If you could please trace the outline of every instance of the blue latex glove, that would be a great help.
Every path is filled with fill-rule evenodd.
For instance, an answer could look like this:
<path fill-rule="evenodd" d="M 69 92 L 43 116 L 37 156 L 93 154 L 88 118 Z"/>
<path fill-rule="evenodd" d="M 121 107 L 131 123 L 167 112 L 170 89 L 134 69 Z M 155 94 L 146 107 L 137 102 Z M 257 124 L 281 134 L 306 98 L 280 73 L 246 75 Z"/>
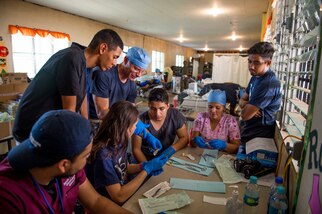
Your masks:
<path fill-rule="evenodd" d="M 156 172 L 159 171 L 163 168 L 164 163 L 165 165 L 168 159 L 166 156 L 162 155 L 160 155 L 160 156 L 153 159 L 147 162 L 143 162 L 142 165 L 143 170 L 145 170 L 149 176 L 150 175 L 152 174 L 152 172 L 158 173 Z"/>
<path fill-rule="evenodd" d="M 244 89 L 240 88 L 239 93 L 239 100 L 243 95 L 245 91 L 244 90 Z"/>
<path fill-rule="evenodd" d="M 149 81 L 143 81 L 145 82 L 141 82 L 139 85 L 140 87 L 144 87 L 149 84 Z"/>
<path fill-rule="evenodd" d="M 174 148 L 171 146 L 169 146 L 166 150 L 162 152 L 162 155 L 167 156 L 169 158 L 176 152 Z"/>
<path fill-rule="evenodd" d="M 217 139 L 213 140 L 212 139 L 209 143 L 210 146 L 215 149 L 221 150 L 225 150 L 227 146 L 227 143 L 225 141 Z"/>
<path fill-rule="evenodd" d="M 149 124 L 145 124 L 140 120 L 138 120 L 138 122 L 136 126 L 136 128 L 134 132 L 135 135 L 139 135 L 140 136 L 144 139 L 145 138 L 147 133 L 148 133 L 146 129 L 151 126 Z"/>
<path fill-rule="evenodd" d="M 160 141 L 150 133 L 148 131 L 143 139 L 148 143 L 149 147 L 150 145 L 153 149 L 157 150 L 156 149 L 160 150 L 162 149 L 162 145 Z"/>
<path fill-rule="evenodd" d="M 151 175 L 156 176 L 162 173 L 163 171 L 163 169 L 159 169 L 161 170 L 158 170 L 151 172 Z"/>
<path fill-rule="evenodd" d="M 205 140 L 200 136 L 198 136 L 193 139 L 193 141 L 199 146 L 197 147 L 203 148 L 207 148 L 207 146 Z"/>

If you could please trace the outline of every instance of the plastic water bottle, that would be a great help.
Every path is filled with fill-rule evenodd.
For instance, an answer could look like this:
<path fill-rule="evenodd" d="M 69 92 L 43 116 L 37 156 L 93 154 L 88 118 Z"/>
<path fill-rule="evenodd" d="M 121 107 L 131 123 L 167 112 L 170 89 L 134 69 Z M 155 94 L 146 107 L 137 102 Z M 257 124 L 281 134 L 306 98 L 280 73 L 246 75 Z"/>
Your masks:
<path fill-rule="evenodd" d="M 257 183 L 257 177 L 255 176 L 251 176 L 248 184 L 246 185 L 244 197 L 244 203 L 249 206 L 257 206 L 259 202 L 259 197 L 260 189 Z"/>
<path fill-rule="evenodd" d="M 285 195 L 285 188 L 282 186 L 278 186 L 276 189 L 276 193 L 271 197 L 270 201 L 269 214 L 287 214 L 288 204 L 287 199 Z"/>
<path fill-rule="evenodd" d="M 283 178 L 278 176 L 275 179 L 275 183 L 270 186 L 270 190 L 268 200 L 267 209 L 267 213 L 269 209 L 270 201 L 271 197 L 276 193 L 276 189 L 278 185 L 279 186 L 283 184 Z"/>
<path fill-rule="evenodd" d="M 226 214 L 241 214 L 242 212 L 242 208 L 243 204 L 242 203 L 238 198 L 239 194 L 238 190 L 233 190 L 232 195 L 233 196 L 227 199 L 226 208 Z"/>

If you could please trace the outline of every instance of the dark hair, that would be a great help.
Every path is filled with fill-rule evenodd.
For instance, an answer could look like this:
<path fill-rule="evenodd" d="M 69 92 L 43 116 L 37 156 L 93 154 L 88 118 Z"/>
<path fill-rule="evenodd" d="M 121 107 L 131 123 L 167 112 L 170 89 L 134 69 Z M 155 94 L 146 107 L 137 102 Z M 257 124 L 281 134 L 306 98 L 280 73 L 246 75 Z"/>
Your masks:
<path fill-rule="evenodd" d="M 116 50 L 118 46 L 119 47 L 123 50 L 123 42 L 119 35 L 113 30 L 109 29 L 105 29 L 101 30 L 95 34 L 92 40 L 88 46 L 90 49 L 94 50 L 102 43 L 106 43 L 108 46 L 109 51 L 112 50 Z"/>
<path fill-rule="evenodd" d="M 155 88 L 151 90 L 148 97 L 148 102 L 163 102 L 167 104 L 169 103 L 169 98 L 167 92 L 162 88 Z"/>
<path fill-rule="evenodd" d="M 69 157 L 61 158 L 57 160 L 58 159 L 53 158 L 50 160 L 49 161 L 49 157 L 47 162 L 38 162 L 37 167 L 38 167 L 42 168 L 51 166 L 55 164 L 64 159 L 66 159 L 70 161 L 72 163 L 74 163 L 75 162 L 77 157 L 86 149 L 84 147 L 84 150 L 79 152 L 79 153 L 73 155 Z"/>
<path fill-rule="evenodd" d="M 90 160 L 95 158 L 97 151 L 104 147 L 111 147 L 116 148 L 117 151 L 123 151 L 123 149 L 127 149 L 129 138 L 127 134 L 127 129 L 133 125 L 138 119 L 139 113 L 136 107 L 131 103 L 127 101 L 119 101 L 112 105 L 106 116 L 104 117 L 97 133 L 93 141 L 93 147 L 91 153 Z"/>
<path fill-rule="evenodd" d="M 271 43 L 267 42 L 259 42 L 254 45 L 248 50 L 248 54 L 259 54 L 261 57 L 266 58 L 272 59 L 273 55 L 275 51 Z"/>

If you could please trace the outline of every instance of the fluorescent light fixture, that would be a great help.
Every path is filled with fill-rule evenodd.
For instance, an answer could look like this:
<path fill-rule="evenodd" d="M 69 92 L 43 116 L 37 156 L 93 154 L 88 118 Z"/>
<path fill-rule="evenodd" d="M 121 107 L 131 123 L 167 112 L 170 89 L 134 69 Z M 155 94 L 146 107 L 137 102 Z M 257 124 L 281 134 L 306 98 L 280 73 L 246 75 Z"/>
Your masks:
<path fill-rule="evenodd" d="M 234 42 L 237 38 L 237 37 L 234 31 L 233 30 L 231 38 Z"/>
<path fill-rule="evenodd" d="M 207 53 L 208 49 L 208 45 L 206 44 L 204 49 Z"/>
<path fill-rule="evenodd" d="M 176 40 L 177 40 L 181 43 L 187 40 L 188 39 L 184 38 L 181 34 L 180 37 L 177 38 Z"/>
<path fill-rule="evenodd" d="M 215 6 L 215 7 L 212 8 L 207 10 L 206 13 L 213 16 L 216 16 L 221 14 L 224 13 L 224 10 L 219 8 Z"/>

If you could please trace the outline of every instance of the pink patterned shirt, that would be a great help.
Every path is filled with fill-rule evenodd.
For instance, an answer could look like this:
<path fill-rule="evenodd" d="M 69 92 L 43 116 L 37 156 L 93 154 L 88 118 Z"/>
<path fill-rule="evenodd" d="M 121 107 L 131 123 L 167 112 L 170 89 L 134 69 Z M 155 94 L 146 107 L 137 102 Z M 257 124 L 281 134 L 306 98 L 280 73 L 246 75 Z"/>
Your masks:
<path fill-rule="evenodd" d="M 200 112 L 202 113 L 198 113 L 197 117 L 194 121 L 193 127 L 193 131 L 199 131 L 204 140 L 208 142 L 209 141 L 214 139 L 218 139 L 223 140 L 227 142 L 231 142 L 235 140 L 239 140 L 240 138 L 240 132 L 238 123 L 235 117 L 232 116 L 227 114 L 223 114 L 220 120 L 215 129 L 216 130 L 211 130 L 210 120 L 209 113 L 207 112 Z"/>

